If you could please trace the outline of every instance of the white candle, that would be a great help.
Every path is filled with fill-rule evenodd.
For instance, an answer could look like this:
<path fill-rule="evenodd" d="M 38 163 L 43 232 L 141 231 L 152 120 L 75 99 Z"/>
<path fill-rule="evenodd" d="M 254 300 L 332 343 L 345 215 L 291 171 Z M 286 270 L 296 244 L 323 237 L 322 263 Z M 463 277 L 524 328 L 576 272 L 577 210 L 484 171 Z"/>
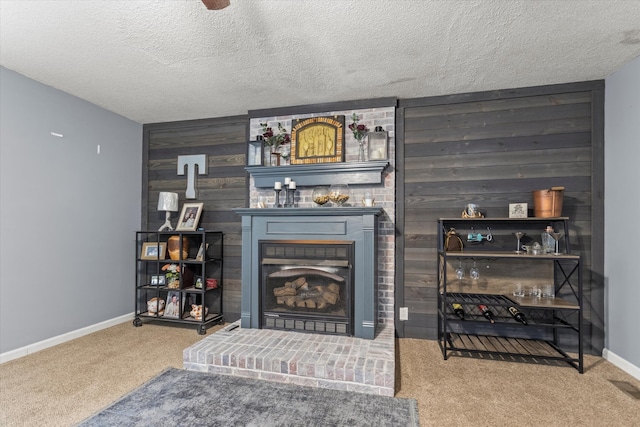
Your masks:
<path fill-rule="evenodd" d="M 280 182 L 275 182 L 274 185 L 274 190 L 281 190 L 282 186 L 282 183 Z"/>
<path fill-rule="evenodd" d="M 296 182 L 294 181 L 290 181 L 289 184 L 289 189 L 296 189 Z"/>
<path fill-rule="evenodd" d="M 291 181 L 291 178 L 290 177 L 286 177 L 285 176 L 284 181 L 285 186 L 289 185 Z"/>

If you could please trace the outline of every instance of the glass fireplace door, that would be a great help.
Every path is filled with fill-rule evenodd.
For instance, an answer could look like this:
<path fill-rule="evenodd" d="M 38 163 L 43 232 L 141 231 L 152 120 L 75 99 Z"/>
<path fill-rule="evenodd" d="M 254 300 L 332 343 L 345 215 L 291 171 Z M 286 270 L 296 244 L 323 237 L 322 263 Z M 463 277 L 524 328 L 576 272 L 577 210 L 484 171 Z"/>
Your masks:
<path fill-rule="evenodd" d="M 353 335 L 352 283 L 354 244 L 350 241 L 298 241 L 287 240 L 275 241 L 260 241 L 261 318 L 262 328 L 291 330 L 344 335 Z"/>

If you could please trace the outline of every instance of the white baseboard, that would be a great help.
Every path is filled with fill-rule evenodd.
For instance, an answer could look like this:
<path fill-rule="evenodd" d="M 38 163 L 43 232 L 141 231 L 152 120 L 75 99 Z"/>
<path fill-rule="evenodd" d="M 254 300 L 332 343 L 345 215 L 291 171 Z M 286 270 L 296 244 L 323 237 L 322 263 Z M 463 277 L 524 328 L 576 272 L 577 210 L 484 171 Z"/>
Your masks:
<path fill-rule="evenodd" d="M 133 312 L 125 315 L 92 325 L 54 337 L 13 350 L 0 354 L 0 364 L 16 359 L 77 338 L 132 320 L 134 316 Z"/>
<path fill-rule="evenodd" d="M 619 356 L 609 350 L 605 348 L 602 353 L 602 357 L 610 362 L 619 368 L 631 375 L 640 381 L 640 367 L 636 366 Z"/>

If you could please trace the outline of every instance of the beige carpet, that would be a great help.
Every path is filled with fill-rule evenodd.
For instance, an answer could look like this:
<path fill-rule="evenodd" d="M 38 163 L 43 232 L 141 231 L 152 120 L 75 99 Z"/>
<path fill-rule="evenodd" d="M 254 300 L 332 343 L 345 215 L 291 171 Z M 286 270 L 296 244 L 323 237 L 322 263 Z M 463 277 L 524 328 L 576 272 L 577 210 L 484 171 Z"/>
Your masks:
<path fill-rule="evenodd" d="M 553 366 L 453 357 L 444 362 L 435 341 L 400 339 L 398 343 L 398 397 L 410 397 L 418 400 L 421 426 L 606 426 L 640 426 L 640 401 L 619 390 L 609 380 L 625 381 L 640 389 L 640 382 L 599 357 L 587 356 L 585 362 L 586 372 L 582 375 L 569 366 Z M 201 339 L 194 329 L 150 324 L 135 328 L 128 322 L 73 341 L 0 365 L 0 426 L 68 426 L 79 422 L 150 379 L 167 367 L 182 368 L 182 350 Z"/>

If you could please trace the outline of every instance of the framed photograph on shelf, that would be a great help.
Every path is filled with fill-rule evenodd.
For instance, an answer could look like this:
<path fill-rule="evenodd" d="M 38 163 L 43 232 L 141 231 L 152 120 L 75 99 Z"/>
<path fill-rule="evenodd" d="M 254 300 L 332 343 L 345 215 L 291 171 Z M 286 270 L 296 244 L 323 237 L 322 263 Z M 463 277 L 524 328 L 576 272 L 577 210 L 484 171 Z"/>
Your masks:
<path fill-rule="evenodd" d="M 326 117 L 317 117 L 302 119 L 294 119 L 292 122 L 290 164 L 300 164 L 331 163 L 344 162 L 344 124 L 345 120 L 344 116 L 330 116 Z"/>
<path fill-rule="evenodd" d="M 176 231 L 194 231 L 197 229 L 198 225 L 203 209 L 203 203 L 184 203 L 181 214 L 178 220 Z"/>
<path fill-rule="evenodd" d="M 144 242 L 142 248 L 140 259 L 145 260 L 161 260 L 165 259 L 166 249 L 166 242 Z"/>
<path fill-rule="evenodd" d="M 172 318 L 176 318 L 176 319 L 180 318 L 181 305 L 180 302 L 180 293 L 176 291 L 169 291 L 168 294 L 163 317 Z"/>
<path fill-rule="evenodd" d="M 206 243 L 206 248 L 204 243 L 201 243 L 196 256 L 196 261 L 204 261 L 206 250 L 208 249 L 209 245 L 209 243 Z"/>
<path fill-rule="evenodd" d="M 165 276 L 163 275 L 152 275 L 150 281 L 150 285 L 153 286 L 165 286 Z"/>

